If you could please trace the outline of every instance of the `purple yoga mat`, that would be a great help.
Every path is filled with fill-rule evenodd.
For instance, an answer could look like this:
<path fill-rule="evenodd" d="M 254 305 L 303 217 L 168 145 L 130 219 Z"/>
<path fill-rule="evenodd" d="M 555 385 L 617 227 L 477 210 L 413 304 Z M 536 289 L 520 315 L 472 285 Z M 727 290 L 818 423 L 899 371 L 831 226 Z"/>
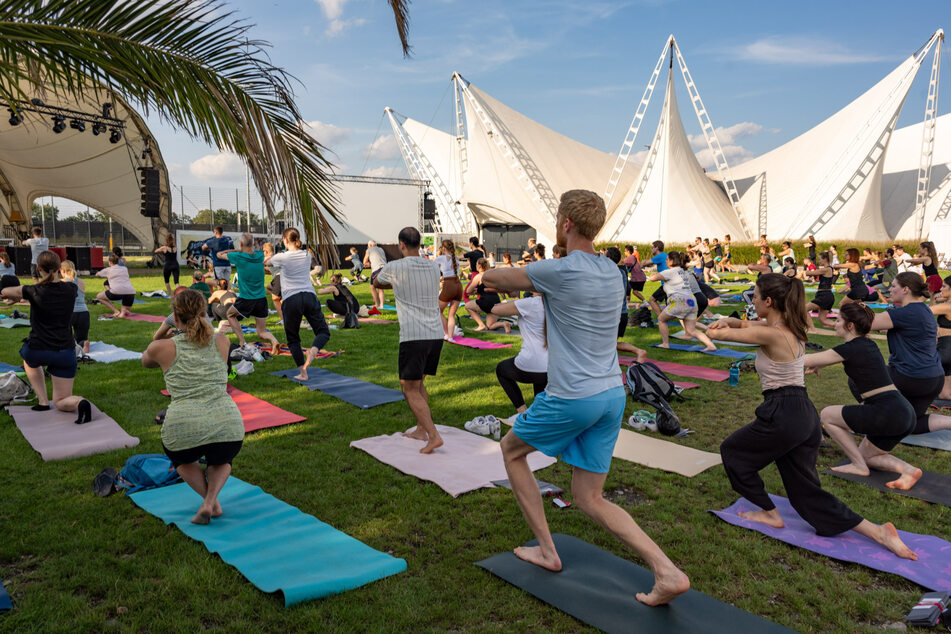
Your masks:
<path fill-rule="evenodd" d="M 729 379 L 729 371 L 699 366 L 695 366 L 663 361 L 648 359 L 648 361 L 658 366 L 662 371 L 681 376 L 719 382 Z M 619 355 L 619 363 L 625 366 L 636 360 L 634 357 Z"/>
<path fill-rule="evenodd" d="M 837 559 L 861 564 L 870 568 L 899 575 L 934 591 L 951 591 L 951 543 L 937 537 L 912 533 L 899 530 L 899 535 L 907 546 L 918 554 L 918 561 L 907 560 L 898 557 L 873 541 L 853 531 L 833 537 L 818 536 L 812 527 L 796 513 L 786 498 L 770 495 L 785 523 L 785 528 L 777 529 L 739 517 L 736 513 L 759 509 L 743 497 L 723 511 L 709 511 L 728 523 L 753 530 L 795 546 Z"/>
<path fill-rule="evenodd" d="M 511 344 L 504 344 L 486 341 L 465 337 L 455 337 L 451 342 L 455 344 L 476 349 L 493 349 L 511 347 Z"/>

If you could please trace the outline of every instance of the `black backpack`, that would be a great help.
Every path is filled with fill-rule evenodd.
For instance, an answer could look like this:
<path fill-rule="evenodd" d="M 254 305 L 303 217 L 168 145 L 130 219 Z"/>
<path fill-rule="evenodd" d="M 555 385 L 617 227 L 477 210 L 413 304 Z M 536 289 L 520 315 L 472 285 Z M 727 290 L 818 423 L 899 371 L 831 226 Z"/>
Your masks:
<path fill-rule="evenodd" d="M 629 314 L 629 325 L 642 328 L 654 326 L 652 311 L 647 307 L 641 306 Z"/>
<path fill-rule="evenodd" d="M 668 401 L 672 399 L 685 400 L 677 387 L 658 366 L 650 362 L 640 363 L 634 361 L 628 367 L 626 373 L 627 383 L 626 388 L 633 400 L 649 405 L 656 410 L 656 421 L 658 429 L 663 435 L 672 436 L 677 435 L 681 430 L 681 425 L 679 419 L 670 406 Z"/>

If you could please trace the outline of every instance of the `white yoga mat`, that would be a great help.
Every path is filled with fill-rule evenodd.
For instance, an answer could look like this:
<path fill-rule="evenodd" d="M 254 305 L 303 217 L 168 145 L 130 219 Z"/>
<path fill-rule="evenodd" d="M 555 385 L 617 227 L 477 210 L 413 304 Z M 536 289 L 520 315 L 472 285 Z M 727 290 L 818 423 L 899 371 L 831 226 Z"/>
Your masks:
<path fill-rule="evenodd" d="M 90 350 L 88 356 L 98 362 L 107 363 L 126 360 L 138 360 L 142 357 L 141 353 L 132 351 L 110 344 L 105 343 L 101 341 L 90 342 Z"/>
<path fill-rule="evenodd" d="M 41 456 L 44 461 L 67 459 L 97 454 L 118 449 L 134 447 L 139 444 L 139 439 L 128 434 L 111 418 L 92 404 L 92 421 L 81 425 L 74 424 L 77 417 L 77 412 L 63 412 L 53 409 L 46 411 L 34 411 L 28 406 L 11 406 L 7 408 L 24 437 Z"/>

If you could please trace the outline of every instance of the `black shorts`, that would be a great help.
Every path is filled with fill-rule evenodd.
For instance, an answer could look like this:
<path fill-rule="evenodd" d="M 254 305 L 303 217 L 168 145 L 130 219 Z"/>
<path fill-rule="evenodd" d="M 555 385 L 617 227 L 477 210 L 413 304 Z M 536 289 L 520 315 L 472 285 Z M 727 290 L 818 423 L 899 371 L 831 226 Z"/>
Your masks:
<path fill-rule="evenodd" d="M 942 365 L 944 369 L 945 376 L 951 376 L 951 336 L 945 336 L 937 338 L 937 351 L 941 360 Z"/>
<path fill-rule="evenodd" d="M 109 290 L 106 290 L 105 293 L 106 298 L 112 301 L 120 301 L 123 307 L 128 307 L 133 306 L 135 298 L 135 294 L 116 294 Z"/>
<path fill-rule="evenodd" d="M 883 451 L 890 451 L 914 430 L 916 422 L 915 412 L 909 401 L 896 390 L 890 390 L 868 398 L 861 405 L 848 405 L 843 407 L 842 412 L 843 419 L 852 431 L 865 435 L 873 445 Z"/>
<path fill-rule="evenodd" d="M 436 376 L 443 339 L 435 339 L 433 340 L 419 340 L 403 342 L 399 344 L 398 364 L 399 368 L 399 379 L 404 380 L 422 380 L 424 375 Z"/>
<path fill-rule="evenodd" d="M 266 290 L 273 296 L 279 299 L 281 298 L 281 292 L 280 275 L 279 273 L 273 277 L 270 283 L 266 286 Z"/>
<path fill-rule="evenodd" d="M 215 442 L 188 449 L 176 451 L 170 450 L 163 445 L 163 450 L 175 467 L 185 464 L 195 463 L 204 456 L 206 463 L 214 466 L 226 464 L 230 465 L 241 449 L 243 441 L 232 441 L 228 442 Z"/>
<path fill-rule="evenodd" d="M 705 268 L 713 268 L 714 266 L 714 262 L 713 260 L 709 260 L 705 262 L 704 267 Z"/>
<path fill-rule="evenodd" d="M 820 310 L 829 310 L 834 306 L 835 298 L 831 291 L 824 290 L 816 293 L 812 303 L 816 305 Z"/>
<path fill-rule="evenodd" d="M 659 304 L 665 304 L 667 301 L 667 295 L 663 288 L 662 284 L 652 295 L 652 298 Z"/>
<path fill-rule="evenodd" d="M 639 292 L 643 290 L 646 282 L 642 281 L 630 281 L 629 284 L 630 290 Z"/>
<path fill-rule="evenodd" d="M 708 299 L 702 292 L 694 293 L 694 297 L 697 303 L 697 316 L 698 318 L 707 310 L 709 303 Z"/>
<path fill-rule="evenodd" d="M 869 294 L 867 286 L 863 285 L 858 288 L 852 288 L 847 295 L 848 298 L 854 301 L 864 301 L 868 298 Z"/>
<path fill-rule="evenodd" d="M 501 299 L 497 293 L 487 293 L 477 299 L 476 303 L 480 310 L 487 314 L 491 313 L 492 308 L 502 302 Z"/>
<path fill-rule="evenodd" d="M 88 340 L 90 325 L 90 313 L 87 311 L 73 312 L 71 317 L 70 324 L 77 344 L 81 344 Z"/>
<path fill-rule="evenodd" d="M 241 320 L 251 317 L 258 318 L 267 318 L 268 314 L 268 306 L 266 298 L 248 299 L 238 297 L 231 306 L 237 311 Z"/>

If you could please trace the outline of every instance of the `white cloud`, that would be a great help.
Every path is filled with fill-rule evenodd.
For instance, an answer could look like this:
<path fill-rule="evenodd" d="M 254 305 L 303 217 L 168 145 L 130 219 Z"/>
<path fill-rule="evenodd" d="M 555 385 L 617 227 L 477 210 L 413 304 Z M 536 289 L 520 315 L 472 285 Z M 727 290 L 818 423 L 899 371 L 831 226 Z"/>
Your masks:
<path fill-rule="evenodd" d="M 204 156 L 192 162 L 189 166 L 189 171 L 192 176 L 202 180 L 235 182 L 244 180 L 245 174 L 245 164 L 236 154 L 228 152 L 220 152 Z"/>
<path fill-rule="evenodd" d="M 338 36 L 350 27 L 357 27 L 366 23 L 366 20 L 362 18 L 353 18 L 355 19 L 343 20 L 339 19 L 331 20 L 325 32 L 325 36 L 332 38 Z"/>
<path fill-rule="evenodd" d="M 408 176 L 404 166 L 379 166 L 381 167 L 372 168 L 364 170 L 363 176 L 384 178 L 385 177 L 400 177 L 404 178 Z"/>
<path fill-rule="evenodd" d="M 321 8 L 326 17 L 331 20 L 339 18 L 342 15 L 344 6 L 349 0 L 316 0 L 317 3 Z"/>
<path fill-rule="evenodd" d="M 350 130 L 346 128 L 342 128 L 332 124 L 315 120 L 308 122 L 304 122 L 305 130 L 315 139 L 323 145 L 329 147 L 342 142 L 348 139 L 350 134 Z"/>
<path fill-rule="evenodd" d="M 384 135 L 379 137 L 363 150 L 363 158 L 368 159 L 389 160 L 401 157 L 398 145 L 393 135 Z"/>
<path fill-rule="evenodd" d="M 738 142 L 741 138 L 755 136 L 764 131 L 764 126 L 753 122 L 742 122 L 726 127 L 717 127 L 715 131 L 728 164 L 732 165 L 740 163 L 754 157 L 753 152 L 742 145 Z M 703 134 L 687 135 L 691 146 L 695 151 L 696 157 L 701 166 L 709 170 L 715 169 L 715 162 Z M 771 128 L 768 132 L 775 134 L 779 131 Z"/>
<path fill-rule="evenodd" d="M 875 55 L 855 52 L 836 42 L 811 37 L 795 36 L 770 36 L 758 40 L 731 51 L 731 56 L 740 59 L 766 63 L 807 66 L 843 65 L 876 62 L 891 59 L 887 56 Z"/>
<path fill-rule="evenodd" d="M 329 21 L 327 29 L 325 31 L 326 36 L 331 38 L 339 35 L 349 28 L 361 26 L 366 23 L 366 19 L 362 18 L 342 19 L 344 7 L 350 0 L 315 0 L 321 8 L 324 15 Z"/>

